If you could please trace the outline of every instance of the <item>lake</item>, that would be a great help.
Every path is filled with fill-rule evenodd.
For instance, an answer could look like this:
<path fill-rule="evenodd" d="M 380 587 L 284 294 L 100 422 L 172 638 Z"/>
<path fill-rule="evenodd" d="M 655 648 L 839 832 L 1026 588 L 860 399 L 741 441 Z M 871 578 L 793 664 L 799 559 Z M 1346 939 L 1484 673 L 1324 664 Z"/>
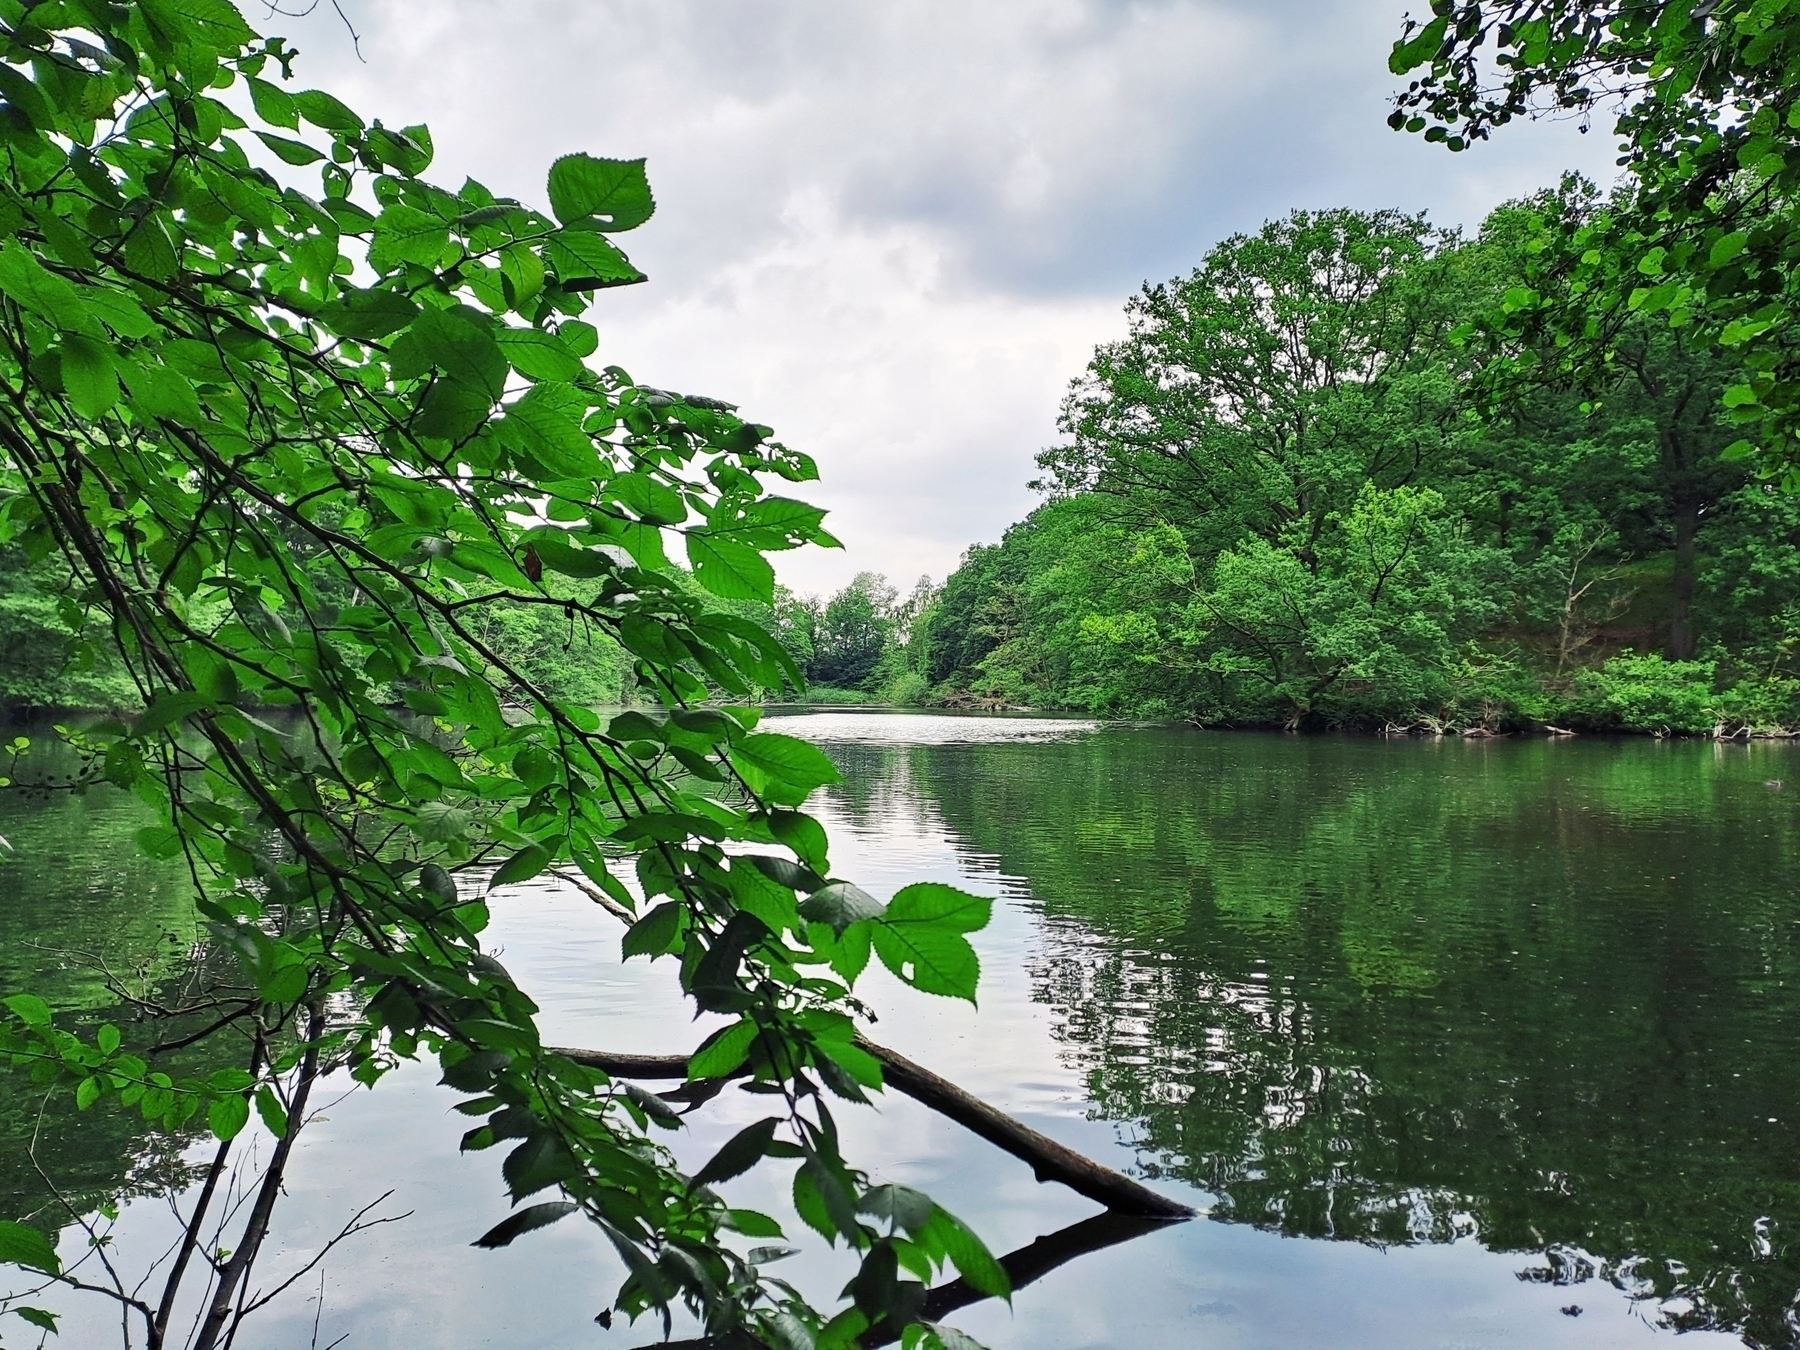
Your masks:
<path fill-rule="evenodd" d="M 1003 1304 L 975 1305 L 951 1320 L 993 1348 L 1588 1347 L 1800 1344 L 1800 761 L 1792 747 L 1640 740 L 1379 740 L 852 711 L 780 718 L 833 753 L 846 781 L 814 801 L 832 834 L 834 871 L 885 897 L 910 880 L 946 880 L 1001 900 L 976 944 L 983 963 L 980 1010 L 906 991 L 876 966 L 859 986 L 882 1017 L 871 1034 L 1046 1133 L 1201 1209 L 1205 1215 L 1069 1261 Z M 368 1090 L 329 1091 L 301 1142 L 254 1284 L 273 1288 L 363 1207 L 392 1191 L 369 1217 L 406 1217 L 354 1236 L 248 1325 L 261 1347 L 630 1347 L 655 1341 L 659 1327 L 596 1326 L 620 1272 L 603 1243 L 571 1221 L 490 1253 L 467 1245 L 506 1211 L 495 1155 L 456 1152 L 466 1122 L 428 1068 L 410 1067 Z M 101 794 L 0 801 L 0 830 L 18 850 L 0 872 L 0 980 L 97 1007 L 109 1001 L 93 960 L 124 978 L 168 978 L 194 939 L 178 876 L 134 853 L 137 802 Z M 618 963 L 619 924 L 565 887 L 532 884 L 495 895 L 492 944 L 537 1001 L 549 1041 L 664 1054 L 692 1049 L 710 1027 L 683 1008 L 669 964 Z M 124 1190 L 112 1251 L 124 1268 L 143 1269 L 176 1231 L 162 1188 L 182 1160 L 119 1117 L 41 1103 L 16 1076 L 0 1079 L 0 1181 L 10 1215 L 45 1199 L 24 1145 L 79 1207 Z M 1004 1252 L 1089 1217 L 1098 1208 L 912 1102 L 891 1093 L 875 1110 L 841 1109 L 849 1159 L 933 1194 Z M 762 1110 L 731 1089 L 691 1117 L 675 1147 L 695 1165 Z M 63 1346 L 119 1344 L 117 1314 L 90 1297 L 36 1298 L 64 1312 Z M 780 1272 L 828 1304 L 849 1268 L 808 1233 Z M 786 1168 L 767 1167 L 722 1188 L 733 1202 L 788 1215 Z"/>

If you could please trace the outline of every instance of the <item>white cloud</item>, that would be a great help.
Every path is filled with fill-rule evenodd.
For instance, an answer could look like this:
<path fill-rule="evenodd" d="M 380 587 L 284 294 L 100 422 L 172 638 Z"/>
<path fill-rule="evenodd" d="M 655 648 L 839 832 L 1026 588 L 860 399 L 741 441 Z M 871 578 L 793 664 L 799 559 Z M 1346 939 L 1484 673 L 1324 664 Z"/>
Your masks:
<path fill-rule="evenodd" d="M 1441 223 L 1472 223 L 1497 201 L 1549 182 L 1567 165 L 1607 174 L 1609 145 L 1565 126 L 1510 129 L 1499 143 L 1456 157 L 1385 128 L 1386 49 L 1397 31 L 1404 0 L 1026 0 L 976 5 L 920 0 L 854 6 L 823 0 L 486 0 L 344 0 L 367 62 L 359 63 L 328 5 L 304 19 L 264 19 L 302 47 L 298 74 L 391 124 L 427 121 L 438 146 L 437 176 L 472 174 L 502 192 L 539 197 L 549 160 L 571 150 L 649 158 L 659 214 L 626 242 L 651 285 L 600 297 L 603 355 L 649 382 L 730 399 L 818 459 L 825 479 L 805 494 L 827 507 L 848 551 L 784 557 L 782 578 L 807 590 L 838 585 L 860 568 L 943 577 L 967 543 L 992 540 L 1030 507 L 1031 456 L 1053 436 L 1058 398 L 1095 344 L 1122 332 L 1121 302 L 1142 281 L 1185 271 L 1219 238 L 1292 208 L 1346 205 L 1430 209 Z"/>

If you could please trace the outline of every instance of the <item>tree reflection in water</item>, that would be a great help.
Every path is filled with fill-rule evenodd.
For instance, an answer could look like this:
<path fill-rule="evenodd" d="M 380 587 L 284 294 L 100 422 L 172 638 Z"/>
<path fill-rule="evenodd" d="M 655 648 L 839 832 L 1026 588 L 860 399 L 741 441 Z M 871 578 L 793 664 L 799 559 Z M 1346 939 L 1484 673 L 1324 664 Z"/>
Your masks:
<path fill-rule="evenodd" d="M 1530 1254 L 1519 1279 L 1571 1285 L 1599 1279 L 1656 1303 L 1650 1311 L 1671 1327 L 1737 1330 L 1752 1346 L 1800 1346 L 1800 1160 L 1794 1132 L 1800 1118 L 1800 917 L 1791 897 L 1800 833 L 1789 800 L 1764 789 L 1789 748 L 1626 742 L 1464 744 L 1285 738 L 1135 728 L 1034 745 L 833 746 L 852 785 L 837 800 L 853 819 L 888 810 L 897 791 L 931 805 L 963 847 L 1023 881 L 1022 898 L 1044 915 L 1033 996 L 1054 1009 L 1063 1052 L 1085 1072 L 1095 1114 L 1128 1124 L 1146 1173 L 1184 1179 L 1218 1196 L 1212 1217 L 1311 1238 L 1398 1245 L 1475 1238 L 1492 1250 Z"/>

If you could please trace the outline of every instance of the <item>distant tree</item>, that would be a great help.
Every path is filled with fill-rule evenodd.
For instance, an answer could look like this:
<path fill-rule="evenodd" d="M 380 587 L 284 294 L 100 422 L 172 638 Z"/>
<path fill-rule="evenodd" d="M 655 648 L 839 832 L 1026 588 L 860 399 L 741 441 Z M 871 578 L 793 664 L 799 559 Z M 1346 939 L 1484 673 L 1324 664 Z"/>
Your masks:
<path fill-rule="evenodd" d="M 825 604 L 813 636 L 814 655 L 806 670 L 809 678 L 823 684 L 844 688 L 862 688 L 874 673 L 895 630 L 898 593 L 884 575 L 863 571 Z"/>

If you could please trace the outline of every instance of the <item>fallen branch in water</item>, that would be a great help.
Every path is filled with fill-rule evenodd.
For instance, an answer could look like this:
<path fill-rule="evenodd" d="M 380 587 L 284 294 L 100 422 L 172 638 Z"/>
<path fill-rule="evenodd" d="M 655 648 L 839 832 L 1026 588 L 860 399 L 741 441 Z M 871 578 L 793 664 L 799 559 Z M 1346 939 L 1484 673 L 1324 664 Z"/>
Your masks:
<path fill-rule="evenodd" d="M 1030 1165 L 1039 1181 L 1056 1181 L 1120 1214 L 1166 1220 L 1193 1218 L 1194 1210 L 1088 1158 L 1021 1123 L 940 1076 L 889 1049 L 858 1036 L 857 1046 L 881 1062 L 886 1084 L 956 1122 Z M 551 1052 L 619 1077 L 645 1079 L 687 1077 L 686 1056 L 645 1056 L 556 1047 Z"/>
<path fill-rule="evenodd" d="M 1077 1257 L 1137 1238 L 1164 1225 L 1163 1219 L 1112 1212 L 1092 1216 L 998 1258 L 1015 1293 Z M 960 1278 L 927 1291 L 920 1317 L 937 1322 L 958 1310 L 988 1298 Z M 761 1350 L 760 1344 L 747 1337 L 720 1336 L 659 1343 L 658 1350 Z M 888 1345 L 900 1339 L 898 1330 L 883 1323 L 865 1334 L 858 1344 L 866 1350 Z"/>

